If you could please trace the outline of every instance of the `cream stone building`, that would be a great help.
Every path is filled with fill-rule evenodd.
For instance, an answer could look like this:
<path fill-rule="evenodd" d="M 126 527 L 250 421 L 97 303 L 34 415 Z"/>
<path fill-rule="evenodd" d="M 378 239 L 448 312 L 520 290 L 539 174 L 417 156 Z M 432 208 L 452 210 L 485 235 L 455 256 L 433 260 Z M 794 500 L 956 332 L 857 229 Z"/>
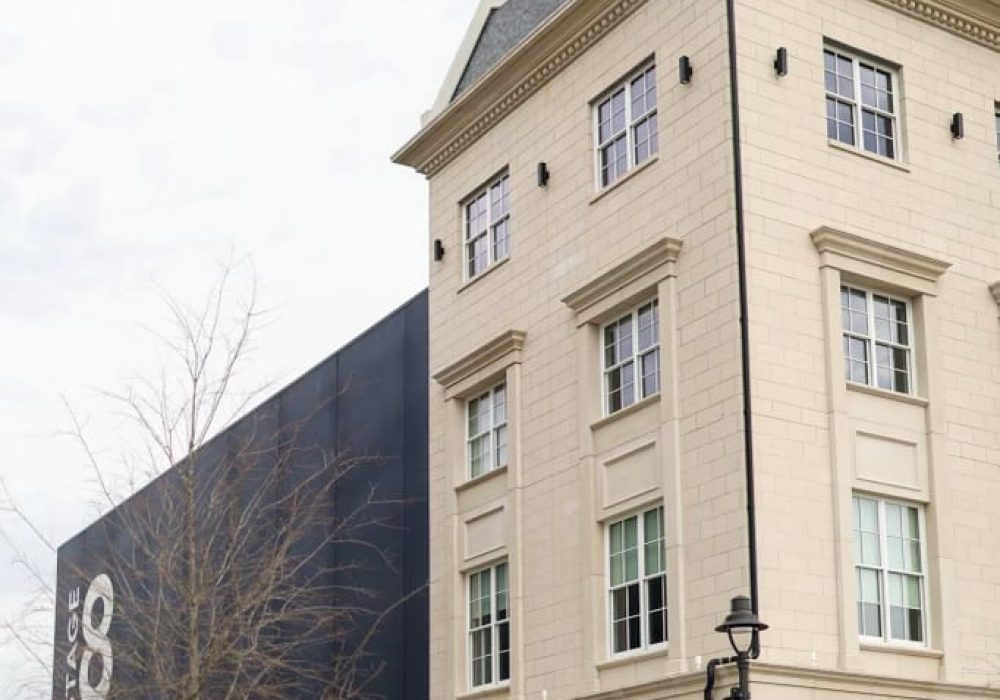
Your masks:
<path fill-rule="evenodd" d="M 729 652 L 725 637 L 714 632 L 734 595 L 752 593 L 767 630 L 752 671 L 752 694 L 759 699 L 910 698 L 1000 698 L 1000 164 L 1000 3 L 996 0 L 484 0 L 424 127 L 393 157 L 428 177 L 430 197 L 430 361 L 431 695 L 435 698 L 701 698 L 707 660 Z M 726 695 L 732 675 L 722 674 L 715 697 Z"/>

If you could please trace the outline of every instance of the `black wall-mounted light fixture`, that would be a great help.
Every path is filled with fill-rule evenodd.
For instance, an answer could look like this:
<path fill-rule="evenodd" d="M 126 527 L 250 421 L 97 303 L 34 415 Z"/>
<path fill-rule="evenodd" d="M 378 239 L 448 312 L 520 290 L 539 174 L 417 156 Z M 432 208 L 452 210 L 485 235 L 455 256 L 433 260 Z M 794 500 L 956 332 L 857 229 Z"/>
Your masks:
<path fill-rule="evenodd" d="M 777 76 L 782 77 L 788 75 L 788 53 L 786 47 L 779 47 L 777 50 L 774 62 L 774 68 Z"/>
<path fill-rule="evenodd" d="M 443 259 L 445 253 L 445 249 L 443 243 L 440 239 L 434 239 L 433 248 L 433 257 L 434 261 L 439 261 Z"/>
<path fill-rule="evenodd" d="M 679 80 L 681 84 L 690 84 L 694 69 L 689 58 L 686 54 L 679 58 L 678 66 L 679 70 Z"/>
<path fill-rule="evenodd" d="M 545 187 L 550 179 L 550 173 L 546 162 L 539 162 L 537 165 L 537 183 L 539 187 Z"/>
<path fill-rule="evenodd" d="M 953 139 L 960 139 L 964 137 L 964 118 L 962 113 L 958 112 L 953 114 L 950 126 L 950 129 Z"/>
<path fill-rule="evenodd" d="M 723 622 L 714 629 L 718 632 L 726 633 L 735 656 L 712 659 L 708 664 L 706 670 L 706 684 L 704 692 L 704 700 L 713 700 L 715 671 L 718 666 L 736 663 L 738 672 L 738 686 L 732 688 L 726 700 L 750 700 L 749 673 L 751 657 L 756 658 L 757 653 L 754 649 L 759 649 L 757 638 L 759 632 L 767 629 L 768 625 L 760 621 L 752 608 L 751 600 L 745 596 L 737 596 L 731 599 L 731 610 Z"/>

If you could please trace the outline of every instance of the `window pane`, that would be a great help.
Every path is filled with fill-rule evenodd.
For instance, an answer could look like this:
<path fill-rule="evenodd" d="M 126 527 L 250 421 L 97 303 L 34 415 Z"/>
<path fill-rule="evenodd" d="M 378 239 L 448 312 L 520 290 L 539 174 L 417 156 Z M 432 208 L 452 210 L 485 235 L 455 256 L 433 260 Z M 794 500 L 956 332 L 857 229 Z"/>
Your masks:
<path fill-rule="evenodd" d="M 634 158 L 636 163 L 640 163 L 648 157 L 649 153 L 649 123 L 645 120 L 633 126 Z"/>
<path fill-rule="evenodd" d="M 651 303 L 643 306 L 638 309 L 638 349 L 640 352 L 658 344 L 658 305 L 655 301 Z"/>
<path fill-rule="evenodd" d="M 614 323 L 605 327 L 604 332 L 604 357 L 605 369 L 615 365 L 619 362 L 617 337 L 618 339 L 618 324 Z"/>
<path fill-rule="evenodd" d="M 881 388 L 892 390 L 892 380 L 891 355 L 890 350 L 886 345 L 876 344 L 875 348 L 876 352 L 877 377 L 876 384 Z"/>
<path fill-rule="evenodd" d="M 617 355 L 620 360 L 632 357 L 633 353 L 632 318 L 629 316 L 622 319 L 618 322 L 617 341 Z"/>
<path fill-rule="evenodd" d="M 506 454 L 507 448 L 507 428 L 505 425 L 498 428 L 494 431 L 495 441 L 495 454 L 494 465 L 498 467 L 507 465 L 507 458 Z"/>
<path fill-rule="evenodd" d="M 508 614 L 507 587 L 507 568 L 506 564 L 500 564 L 495 568 L 496 584 L 496 594 L 495 598 L 496 614 L 496 620 L 501 621 L 507 619 Z"/>
<path fill-rule="evenodd" d="M 664 576 L 660 576 L 648 581 L 647 592 L 647 598 L 649 607 L 648 620 L 648 643 L 652 645 L 667 641 L 667 623 L 666 580 Z"/>
<path fill-rule="evenodd" d="M 845 368 L 845 376 L 847 380 L 860 383 L 868 383 L 868 346 L 867 341 L 845 335 L 844 340 Z"/>
<path fill-rule="evenodd" d="M 640 598 L 640 590 L 638 584 L 633 584 L 627 587 L 628 594 L 630 618 L 629 619 L 629 648 L 632 649 L 641 647 L 641 624 L 639 598 Z"/>
<path fill-rule="evenodd" d="M 864 498 L 859 499 L 860 513 L 860 521 L 862 529 L 875 532 L 879 532 L 878 517 L 878 506 L 877 501 L 871 499 Z"/>
<path fill-rule="evenodd" d="M 850 99 L 854 99 L 853 76 L 853 60 L 845 56 L 838 55 L 836 69 L 838 76 L 838 83 L 839 91 L 841 95 Z"/>
<path fill-rule="evenodd" d="M 855 145 L 854 124 L 854 111 L 852 106 L 844 103 L 837 103 L 837 118 L 838 130 L 837 139 L 842 142 L 851 145 Z"/>
<path fill-rule="evenodd" d="M 627 620 L 622 620 L 614 623 L 614 651 L 619 652 L 626 651 L 628 648 L 627 644 L 628 640 Z"/>
<path fill-rule="evenodd" d="M 599 143 L 604 143 L 610 138 L 611 134 L 610 123 L 611 103 L 610 98 L 598 104 L 598 137 Z"/>
<path fill-rule="evenodd" d="M 879 586 L 879 572 L 868 569 L 860 569 L 861 591 L 861 600 L 867 603 L 879 603 L 882 599 L 882 595 Z"/>
<path fill-rule="evenodd" d="M 906 610 L 908 614 L 907 625 L 909 634 L 908 638 L 910 641 L 923 642 L 923 614 L 921 609 L 910 608 Z"/>
<path fill-rule="evenodd" d="M 470 600 L 469 623 L 470 629 L 475 628 L 480 626 L 480 600 L 478 594 L 479 585 L 478 580 L 478 574 L 474 574 L 469 578 Z"/>
<path fill-rule="evenodd" d="M 655 108 L 656 104 L 656 70 L 655 66 L 651 66 L 645 73 L 646 102 L 649 109 Z"/>
<path fill-rule="evenodd" d="M 625 90 L 623 88 L 611 96 L 611 129 L 612 133 L 617 133 L 625 129 Z"/>
<path fill-rule="evenodd" d="M 895 537 L 887 536 L 887 544 L 888 564 L 889 568 L 899 570 L 904 568 L 904 544 L 902 539 Z"/>
<path fill-rule="evenodd" d="M 493 256 L 494 260 L 501 260 L 509 255 L 510 246 L 509 219 L 505 218 L 497 223 L 492 227 L 493 245 Z"/>
<path fill-rule="evenodd" d="M 490 469 L 490 435 L 488 434 L 483 436 L 475 438 L 469 442 L 469 454 L 470 474 L 473 478 L 482 474 Z"/>
<path fill-rule="evenodd" d="M 645 397 L 651 396 L 659 391 L 659 350 L 657 349 L 641 357 L 642 389 L 642 396 Z"/>
<path fill-rule="evenodd" d="M 510 676 L 510 652 L 509 623 L 504 623 L 498 626 L 498 669 L 497 676 L 499 681 L 509 680 Z"/>
<path fill-rule="evenodd" d="M 602 186 L 610 185 L 627 170 L 627 152 L 626 137 L 622 135 L 601 149 L 600 167 L 601 171 L 601 182 Z"/>
<path fill-rule="evenodd" d="M 637 536 L 637 518 L 633 517 L 625 521 L 624 543 L 625 547 L 624 556 L 625 562 L 625 580 L 630 581 L 636 580 L 639 576 L 639 554 Z"/>
<path fill-rule="evenodd" d="M 898 392 L 905 393 L 909 393 L 909 369 L 908 350 L 897 348 L 892 348 L 893 378 L 892 389 Z"/>
<path fill-rule="evenodd" d="M 869 566 L 880 566 L 881 562 L 880 545 L 878 533 L 864 532 L 860 535 L 862 551 L 862 557 L 860 563 Z"/>
<path fill-rule="evenodd" d="M 917 509 L 913 507 L 906 507 L 904 513 L 902 534 L 908 538 L 919 539 L 920 532 L 919 527 L 919 517 Z"/>
<path fill-rule="evenodd" d="M 505 384 L 500 384 L 493 391 L 493 425 L 495 426 L 506 422 L 506 395 Z"/>

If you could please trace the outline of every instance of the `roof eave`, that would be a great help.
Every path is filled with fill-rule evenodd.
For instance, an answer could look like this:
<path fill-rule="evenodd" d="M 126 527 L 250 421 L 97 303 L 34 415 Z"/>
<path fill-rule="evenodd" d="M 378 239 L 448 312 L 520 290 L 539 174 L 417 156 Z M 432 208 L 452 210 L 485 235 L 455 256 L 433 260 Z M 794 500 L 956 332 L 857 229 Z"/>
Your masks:
<path fill-rule="evenodd" d="M 466 89 L 391 156 L 393 162 L 409 166 L 426 175 L 430 176 L 468 146 L 604 35 L 648 0 L 571 0 L 558 9 L 513 48 L 494 67 Z"/>

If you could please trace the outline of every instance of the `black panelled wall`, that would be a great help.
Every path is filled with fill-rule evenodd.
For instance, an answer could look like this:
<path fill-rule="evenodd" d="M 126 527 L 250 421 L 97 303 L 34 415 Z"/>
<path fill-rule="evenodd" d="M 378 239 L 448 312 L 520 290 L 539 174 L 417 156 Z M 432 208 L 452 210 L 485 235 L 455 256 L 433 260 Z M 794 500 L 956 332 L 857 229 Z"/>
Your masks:
<path fill-rule="evenodd" d="M 197 478 L 205 493 L 214 475 L 213 466 L 250 431 L 271 436 L 291 425 L 297 426 L 295 444 L 332 451 L 366 464 L 335 488 L 331 513 L 348 513 L 374 492 L 380 502 L 372 513 L 380 522 L 366 531 L 362 539 L 378 548 L 392 563 L 388 566 L 367 547 L 338 546 L 328 550 L 328 556 L 360 564 L 344 582 L 375 594 L 364 603 L 374 609 L 392 608 L 368 646 L 369 662 L 382 668 L 369 689 L 377 697 L 422 700 L 428 696 L 428 604 L 427 455 L 428 345 L 427 294 L 425 290 L 218 435 L 203 449 L 197 463 Z M 82 641 L 71 608 L 80 613 L 90 583 L 107 570 L 110 552 L 129 553 L 129 542 L 115 522 L 133 512 L 153 512 L 177 479 L 172 469 L 59 548 L 55 632 L 53 699 L 80 699 L 79 678 L 80 651 L 69 640 Z M 305 477 L 314 462 L 305 448 L 288 462 L 277 491 Z M 137 645 L 119 621 L 128 614 L 127 605 L 116 603 L 107 639 L 111 645 Z M 110 685 L 127 684 L 129 670 L 126 663 L 115 663 Z M 339 651 L 328 644 L 304 651 L 323 659 Z M 258 457 L 263 469 L 271 468 L 266 451 Z"/>

